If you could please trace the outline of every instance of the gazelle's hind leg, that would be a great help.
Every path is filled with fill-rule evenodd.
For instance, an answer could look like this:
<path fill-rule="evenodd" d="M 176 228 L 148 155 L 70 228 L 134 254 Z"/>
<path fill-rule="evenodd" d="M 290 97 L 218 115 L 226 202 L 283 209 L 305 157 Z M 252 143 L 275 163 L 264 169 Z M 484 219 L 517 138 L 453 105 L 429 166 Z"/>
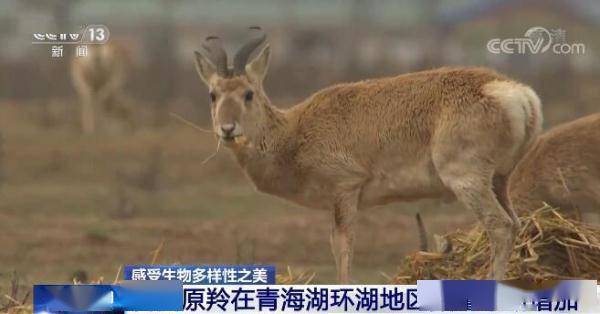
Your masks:
<path fill-rule="evenodd" d="M 495 170 L 494 162 L 489 158 L 481 157 L 484 153 L 478 145 L 465 145 L 461 147 L 454 145 L 441 145 L 435 147 L 433 154 L 433 162 L 444 185 L 454 193 L 456 197 L 464 206 L 473 211 L 486 230 L 491 245 L 491 267 L 488 277 L 494 279 L 504 279 L 508 262 L 514 247 L 517 231 L 517 226 L 511 217 L 501 204 L 494 193 L 492 180 Z M 444 141 L 441 143 L 452 143 L 452 141 Z"/>
<path fill-rule="evenodd" d="M 454 174 L 450 171 L 442 170 L 440 174 L 442 180 L 447 187 L 453 191 L 459 201 L 466 207 L 473 211 L 486 230 L 491 246 L 492 262 L 489 277 L 493 279 L 504 279 L 508 262 L 513 249 L 517 231 L 516 226 L 513 220 L 498 201 L 492 189 L 491 176 L 493 175 L 489 172 Z"/>
<path fill-rule="evenodd" d="M 517 214 L 516 213 L 513 206 L 508 194 L 508 175 L 502 175 L 496 174 L 493 178 L 493 190 L 499 202 L 504 209 L 515 224 L 517 230 L 520 230 L 521 224 Z"/>

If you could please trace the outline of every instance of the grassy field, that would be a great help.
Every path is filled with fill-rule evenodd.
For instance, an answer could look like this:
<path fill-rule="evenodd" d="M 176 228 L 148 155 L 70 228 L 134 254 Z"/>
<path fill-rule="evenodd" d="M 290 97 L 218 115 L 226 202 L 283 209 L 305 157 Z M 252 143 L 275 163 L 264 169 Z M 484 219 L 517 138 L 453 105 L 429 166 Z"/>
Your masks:
<path fill-rule="evenodd" d="M 226 150 L 222 150 L 205 165 L 201 162 L 215 150 L 215 138 L 175 121 L 160 129 L 141 129 L 131 133 L 119 135 L 105 133 L 89 136 L 81 135 L 72 122 L 67 121 L 50 127 L 41 122 L 39 109 L 27 104 L 1 103 L 0 108 L 0 130 L 3 136 L 2 184 L 0 188 L 0 294 L 4 293 L 11 277 L 15 271 L 25 284 L 70 282 L 75 273 L 85 272 L 90 279 L 104 278 L 112 281 L 120 265 L 150 262 L 153 249 L 165 242 L 157 262 L 166 264 L 255 263 L 275 264 L 282 271 L 287 266 L 316 273 L 315 283 L 334 283 L 335 270 L 329 247 L 330 213 L 302 208 L 271 196 L 257 193 Z M 441 233 L 472 222 L 473 216 L 453 205 L 442 205 L 432 201 L 410 204 L 389 206 L 362 212 L 359 217 L 355 258 L 355 281 L 369 283 L 382 283 L 388 280 L 381 273 L 392 275 L 405 253 L 418 249 L 418 237 L 413 214 L 420 210 L 430 231 Z"/>

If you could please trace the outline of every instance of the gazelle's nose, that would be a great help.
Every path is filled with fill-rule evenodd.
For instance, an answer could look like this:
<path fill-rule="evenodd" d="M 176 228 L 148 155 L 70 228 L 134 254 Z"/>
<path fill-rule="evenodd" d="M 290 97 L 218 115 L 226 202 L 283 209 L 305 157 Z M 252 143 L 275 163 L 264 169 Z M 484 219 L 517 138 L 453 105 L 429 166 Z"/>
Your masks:
<path fill-rule="evenodd" d="M 233 123 L 229 123 L 227 124 L 223 124 L 220 126 L 224 136 L 230 136 L 232 132 L 233 132 L 235 128 L 235 124 Z"/>

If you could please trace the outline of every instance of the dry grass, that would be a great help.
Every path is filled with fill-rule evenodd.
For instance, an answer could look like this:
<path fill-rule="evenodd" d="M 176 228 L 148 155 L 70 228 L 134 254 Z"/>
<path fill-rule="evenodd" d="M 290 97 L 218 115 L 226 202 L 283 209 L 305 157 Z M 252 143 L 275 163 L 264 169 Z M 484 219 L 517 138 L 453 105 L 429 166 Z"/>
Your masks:
<path fill-rule="evenodd" d="M 185 124 L 199 131 L 206 133 L 214 134 L 215 133 L 211 130 L 206 129 L 202 128 L 196 124 L 186 119 L 181 116 L 174 113 L 170 113 L 171 117 L 172 117 Z M 217 143 L 216 147 L 215 152 L 204 159 L 201 164 L 205 164 L 212 159 L 217 155 L 220 149 L 221 141 L 217 139 Z"/>
<path fill-rule="evenodd" d="M 565 217 L 555 209 L 547 206 L 521 218 L 523 228 L 517 238 L 516 248 L 511 257 L 507 274 L 510 280 L 518 278 L 537 281 L 551 279 L 597 279 L 600 275 L 600 226 L 588 225 Z M 400 268 L 400 272 L 393 281 L 400 284 L 413 283 L 418 279 L 484 279 L 489 269 L 490 246 L 482 227 L 478 225 L 469 231 L 456 231 L 445 236 L 450 243 L 451 250 L 448 254 L 425 252 L 417 252 L 406 257 Z"/>
<path fill-rule="evenodd" d="M 283 285 L 295 285 L 299 284 L 304 285 L 311 284 L 316 274 L 312 272 L 306 270 L 298 272 L 293 272 L 291 268 L 288 265 L 287 272 L 276 275 L 276 283 Z"/>
<path fill-rule="evenodd" d="M 8 292 L 3 294 L 1 298 L 0 305 L 0 313 L 30 313 L 34 310 L 30 302 L 31 290 L 23 285 L 19 277 L 15 272 L 12 276 L 9 287 Z"/>

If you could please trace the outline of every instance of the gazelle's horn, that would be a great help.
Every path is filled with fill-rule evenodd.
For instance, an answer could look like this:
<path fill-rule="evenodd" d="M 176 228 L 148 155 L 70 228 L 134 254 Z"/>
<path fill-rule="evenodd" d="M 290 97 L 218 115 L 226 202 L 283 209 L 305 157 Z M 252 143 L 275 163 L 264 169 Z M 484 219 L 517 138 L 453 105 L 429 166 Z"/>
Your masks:
<path fill-rule="evenodd" d="M 249 28 L 250 30 L 255 31 L 260 34 L 259 37 L 252 39 L 239 49 L 239 51 L 235 54 L 233 63 L 235 75 L 240 75 L 245 73 L 245 67 L 251 54 L 262 44 L 265 42 L 267 37 L 260 27 L 254 26 Z"/>
<path fill-rule="evenodd" d="M 230 76 L 230 72 L 228 68 L 227 55 L 222 45 L 220 38 L 216 36 L 208 36 L 202 46 L 209 54 L 209 57 L 216 67 L 218 75 L 222 77 L 226 77 Z"/>

